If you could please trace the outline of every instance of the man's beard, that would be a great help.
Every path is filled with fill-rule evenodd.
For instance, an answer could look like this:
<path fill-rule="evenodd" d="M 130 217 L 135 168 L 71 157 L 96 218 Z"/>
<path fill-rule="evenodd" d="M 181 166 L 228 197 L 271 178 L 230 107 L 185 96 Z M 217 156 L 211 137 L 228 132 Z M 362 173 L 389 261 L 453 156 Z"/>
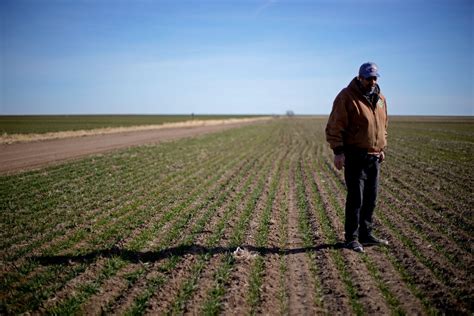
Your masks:
<path fill-rule="evenodd" d="M 371 87 L 369 86 L 366 87 L 362 86 L 363 93 L 367 95 L 370 95 L 376 92 L 376 87 L 375 85 Z"/>

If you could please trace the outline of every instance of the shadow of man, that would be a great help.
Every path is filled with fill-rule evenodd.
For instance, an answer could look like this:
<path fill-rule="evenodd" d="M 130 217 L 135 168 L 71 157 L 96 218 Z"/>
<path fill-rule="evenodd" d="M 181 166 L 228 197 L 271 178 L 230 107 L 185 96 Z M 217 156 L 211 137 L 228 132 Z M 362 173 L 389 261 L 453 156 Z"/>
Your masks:
<path fill-rule="evenodd" d="M 43 265 L 56 265 L 76 263 L 87 263 L 95 261 L 98 258 L 104 258 L 119 257 L 132 263 L 149 262 L 147 263 L 157 262 L 167 258 L 177 256 L 207 254 L 213 255 L 218 254 L 227 253 L 235 251 L 237 247 L 207 247 L 200 245 L 193 244 L 189 245 L 182 245 L 157 251 L 136 251 L 114 247 L 107 249 L 103 249 L 83 254 L 73 255 L 59 255 L 33 256 L 29 258 Z M 257 247 L 250 245 L 243 245 L 239 247 L 259 254 L 263 256 L 270 254 L 288 255 L 306 252 L 317 252 L 326 249 L 339 249 L 344 248 L 344 243 L 338 242 L 334 244 L 322 244 L 314 247 L 310 247 L 283 249 L 278 247 Z"/>

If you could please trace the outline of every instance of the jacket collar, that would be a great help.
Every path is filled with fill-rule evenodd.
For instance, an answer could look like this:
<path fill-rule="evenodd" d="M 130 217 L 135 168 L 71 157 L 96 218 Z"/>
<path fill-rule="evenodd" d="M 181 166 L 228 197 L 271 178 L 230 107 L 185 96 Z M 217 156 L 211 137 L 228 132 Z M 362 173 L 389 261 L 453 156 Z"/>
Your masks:
<path fill-rule="evenodd" d="M 349 82 L 348 88 L 357 92 L 361 95 L 364 95 L 364 93 L 361 88 L 361 85 L 357 77 L 354 77 L 350 83 Z M 380 86 L 377 84 L 376 83 L 374 93 L 380 95 Z"/>
<path fill-rule="evenodd" d="M 349 83 L 348 87 L 351 91 L 357 95 L 363 100 L 368 102 L 370 106 L 375 106 L 375 105 L 380 98 L 380 88 L 378 84 L 375 85 L 375 90 L 373 94 L 372 95 L 366 94 L 365 95 L 361 88 L 360 83 L 357 77 L 354 77 L 350 83 Z"/>

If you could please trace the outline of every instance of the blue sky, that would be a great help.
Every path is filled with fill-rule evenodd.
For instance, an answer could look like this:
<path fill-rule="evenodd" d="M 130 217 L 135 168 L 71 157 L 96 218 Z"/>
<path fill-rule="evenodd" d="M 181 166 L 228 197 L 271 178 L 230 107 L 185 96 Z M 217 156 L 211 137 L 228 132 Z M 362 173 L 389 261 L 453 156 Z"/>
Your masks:
<path fill-rule="evenodd" d="M 379 83 L 388 100 L 389 113 L 393 115 L 474 115 L 473 83 L 474 61 L 474 2 L 469 0 L 315 0 L 311 1 L 287 0 L 212 0 L 136 1 L 114 0 L 0 0 L 1 45 L 0 114 L 273 114 L 292 110 L 297 114 L 329 114 L 335 96 L 357 73 L 360 63 L 374 60 L 379 66 L 381 75 Z"/>

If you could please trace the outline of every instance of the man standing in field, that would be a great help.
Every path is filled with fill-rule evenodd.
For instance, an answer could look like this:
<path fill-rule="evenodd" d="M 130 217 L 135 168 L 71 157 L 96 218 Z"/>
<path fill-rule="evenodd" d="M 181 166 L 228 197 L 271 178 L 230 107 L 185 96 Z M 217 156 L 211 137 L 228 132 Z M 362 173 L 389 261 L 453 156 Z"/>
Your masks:
<path fill-rule="evenodd" d="M 387 143 L 387 111 L 385 98 L 381 93 L 377 80 L 379 76 L 377 64 L 368 62 L 361 65 L 358 76 L 353 79 L 336 97 L 333 106 L 326 128 L 326 137 L 334 154 L 334 165 L 339 170 L 344 169 L 344 174 L 347 190 L 347 195 L 345 213 L 345 239 L 347 247 L 357 252 L 363 252 L 363 245 L 377 245 L 381 244 L 388 245 L 388 241 L 374 237 L 373 232 L 373 215 L 376 201 L 380 163 L 385 159 L 384 149 Z"/>

